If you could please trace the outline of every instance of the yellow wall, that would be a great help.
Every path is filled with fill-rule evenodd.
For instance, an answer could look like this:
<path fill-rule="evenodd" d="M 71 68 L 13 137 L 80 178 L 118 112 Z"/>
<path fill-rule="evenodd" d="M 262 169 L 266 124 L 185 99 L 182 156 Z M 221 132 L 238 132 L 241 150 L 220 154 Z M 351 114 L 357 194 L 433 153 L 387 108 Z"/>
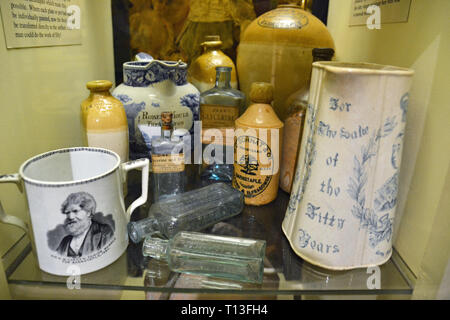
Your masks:
<path fill-rule="evenodd" d="M 80 102 L 89 95 L 84 83 L 96 79 L 106 79 L 114 81 L 114 66 L 112 25 L 110 0 L 81 0 L 82 15 L 81 19 L 82 35 L 82 45 L 17 49 L 6 49 L 3 27 L 0 21 L 0 64 L 1 68 L 0 89 L 0 174 L 18 172 L 19 167 L 25 160 L 34 155 L 54 149 L 81 145 L 81 130 L 79 116 Z M 23 218 L 27 217 L 24 199 L 13 185 L 0 185 L 0 199 L 7 213 Z M 0 257 L 23 233 L 17 228 L 0 224 Z"/>
<path fill-rule="evenodd" d="M 419 279 L 425 276 L 435 278 L 438 269 L 443 272 L 448 260 L 450 243 L 437 241 L 430 238 L 437 230 L 437 220 L 440 224 L 449 223 L 450 205 L 442 200 L 448 195 L 450 152 L 450 102 L 449 79 L 450 62 L 448 58 L 450 41 L 450 20 L 448 16 L 450 9 L 450 0 L 412 0 L 408 23 L 383 24 L 380 30 L 370 30 L 365 26 L 348 27 L 352 0 L 330 0 L 328 27 L 335 41 L 337 51 L 336 58 L 341 61 L 362 61 L 393 65 L 415 69 L 416 73 L 411 94 L 400 181 L 399 200 L 394 238 L 396 248 Z M 432 274 L 425 275 L 425 259 L 431 255 L 430 250 L 446 255 L 435 263 Z"/>

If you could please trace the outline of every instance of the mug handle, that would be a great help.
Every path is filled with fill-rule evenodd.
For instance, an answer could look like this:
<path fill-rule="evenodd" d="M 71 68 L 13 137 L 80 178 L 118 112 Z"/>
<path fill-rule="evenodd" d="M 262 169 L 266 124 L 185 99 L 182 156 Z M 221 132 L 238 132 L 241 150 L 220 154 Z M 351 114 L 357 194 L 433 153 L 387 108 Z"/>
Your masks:
<path fill-rule="evenodd" d="M 126 212 L 127 216 L 127 219 L 129 219 L 134 210 L 138 207 L 146 203 L 147 199 L 148 190 L 149 176 L 149 159 L 137 159 L 139 160 L 130 161 L 122 164 L 121 166 L 122 174 L 124 181 L 126 181 L 126 176 L 128 171 L 136 169 L 142 169 L 142 179 L 141 177 L 142 185 L 142 192 L 141 196 L 132 203 L 128 208 Z"/>
<path fill-rule="evenodd" d="M 28 232 L 28 227 L 26 223 L 20 219 L 16 217 L 9 215 L 6 214 L 2 206 L 1 201 L 0 204 L 0 222 L 7 224 L 16 226 L 22 229 L 26 232 Z M 23 193 L 23 189 L 21 181 L 19 174 L 8 174 L 6 175 L 1 175 L 0 178 L 0 184 L 5 183 L 15 183 L 21 193 Z"/>

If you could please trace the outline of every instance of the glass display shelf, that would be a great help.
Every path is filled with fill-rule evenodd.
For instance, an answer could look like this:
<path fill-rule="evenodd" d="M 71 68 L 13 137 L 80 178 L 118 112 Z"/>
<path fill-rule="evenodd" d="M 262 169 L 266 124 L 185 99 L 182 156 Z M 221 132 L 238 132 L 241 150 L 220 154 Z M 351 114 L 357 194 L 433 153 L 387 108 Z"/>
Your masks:
<path fill-rule="evenodd" d="M 280 190 L 277 199 L 268 205 L 260 207 L 246 206 L 241 214 L 202 231 L 207 233 L 267 240 L 263 283 L 258 285 L 197 275 L 190 275 L 171 272 L 166 264 L 143 256 L 141 252 L 142 243 L 137 245 L 130 242 L 126 252 L 115 262 L 102 270 L 79 277 L 81 288 L 88 289 L 139 291 L 150 293 L 163 293 L 169 296 L 176 293 L 185 294 L 193 293 L 202 294 L 235 294 L 254 297 L 278 295 L 411 295 L 413 291 L 413 279 L 407 267 L 395 250 L 390 260 L 379 268 L 379 288 L 372 282 L 373 276 L 378 270 L 369 270 L 364 268 L 347 271 L 332 271 L 320 268 L 304 261 L 293 252 L 281 229 L 281 225 L 289 200 L 289 195 Z M 67 288 L 68 277 L 56 276 L 44 272 L 39 269 L 37 260 L 28 236 L 24 235 L 10 248 L 2 258 L 9 285 L 17 285 Z M 139 184 L 129 183 L 126 203 L 130 203 L 140 191 Z M 146 217 L 151 203 L 149 202 L 134 213 L 131 220 L 138 220 Z M 189 187 L 199 186 L 201 184 L 195 183 Z"/>

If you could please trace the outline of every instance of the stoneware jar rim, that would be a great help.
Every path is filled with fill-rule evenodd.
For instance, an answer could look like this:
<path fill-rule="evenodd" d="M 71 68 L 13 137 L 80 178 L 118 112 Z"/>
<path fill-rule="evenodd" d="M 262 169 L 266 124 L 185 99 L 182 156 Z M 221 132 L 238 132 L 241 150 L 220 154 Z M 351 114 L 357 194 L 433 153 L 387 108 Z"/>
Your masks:
<path fill-rule="evenodd" d="M 385 65 L 373 63 L 359 62 L 355 63 L 351 62 L 323 61 L 313 62 L 313 67 L 320 68 L 333 73 L 362 74 L 392 75 L 407 76 L 411 76 L 414 74 L 414 70 L 406 68 L 398 67 L 389 65 Z"/>
<path fill-rule="evenodd" d="M 21 166 L 19 170 L 19 174 L 25 182 L 35 185 L 52 187 L 73 186 L 93 182 L 101 179 L 111 174 L 116 171 L 120 164 L 120 158 L 118 154 L 113 151 L 108 149 L 88 147 L 74 147 L 72 148 L 66 148 L 54 150 L 42 153 L 31 158 L 24 162 Z M 25 175 L 24 170 L 32 163 L 41 159 L 49 157 L 55 154 L 62 153 L 78 152 L 81 151 L 91 151 L 105 153 L 114 156 L 116 161 L 113 167 L 109 170 L 95 176 L 89 178 L 69 181 L 60 181 L 56 182 L 52 181 L 46 181 L 30 178 Z"/>

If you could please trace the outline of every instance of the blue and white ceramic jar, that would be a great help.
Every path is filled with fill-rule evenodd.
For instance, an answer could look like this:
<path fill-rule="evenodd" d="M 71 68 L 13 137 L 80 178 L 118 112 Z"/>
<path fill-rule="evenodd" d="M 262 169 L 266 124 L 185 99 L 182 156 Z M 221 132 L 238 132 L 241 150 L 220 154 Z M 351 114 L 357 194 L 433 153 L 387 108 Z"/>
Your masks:
<path fill-rule="evenodd" d="M 149 126 L 158 129 L 160 125 L 160 117 L 162 112 L 172 112 L 174 116 L 174 129 L 185 129 L 193 133 L 194 121 L 199 121 L 199 103 L 200 93 L 194 86 L 187 81 L 187 64 L 183 62 L 162 61 L 150 59 L 124 63 L 124 82 L 113 91 L 113 95 L 123 103 L 126 111 L 129 129 L 130 151 L 130 159 L 149 158 L 151 153 L 149 140 L 151 137 L 146 134 L 142 134 L 139 126 Z"/>

